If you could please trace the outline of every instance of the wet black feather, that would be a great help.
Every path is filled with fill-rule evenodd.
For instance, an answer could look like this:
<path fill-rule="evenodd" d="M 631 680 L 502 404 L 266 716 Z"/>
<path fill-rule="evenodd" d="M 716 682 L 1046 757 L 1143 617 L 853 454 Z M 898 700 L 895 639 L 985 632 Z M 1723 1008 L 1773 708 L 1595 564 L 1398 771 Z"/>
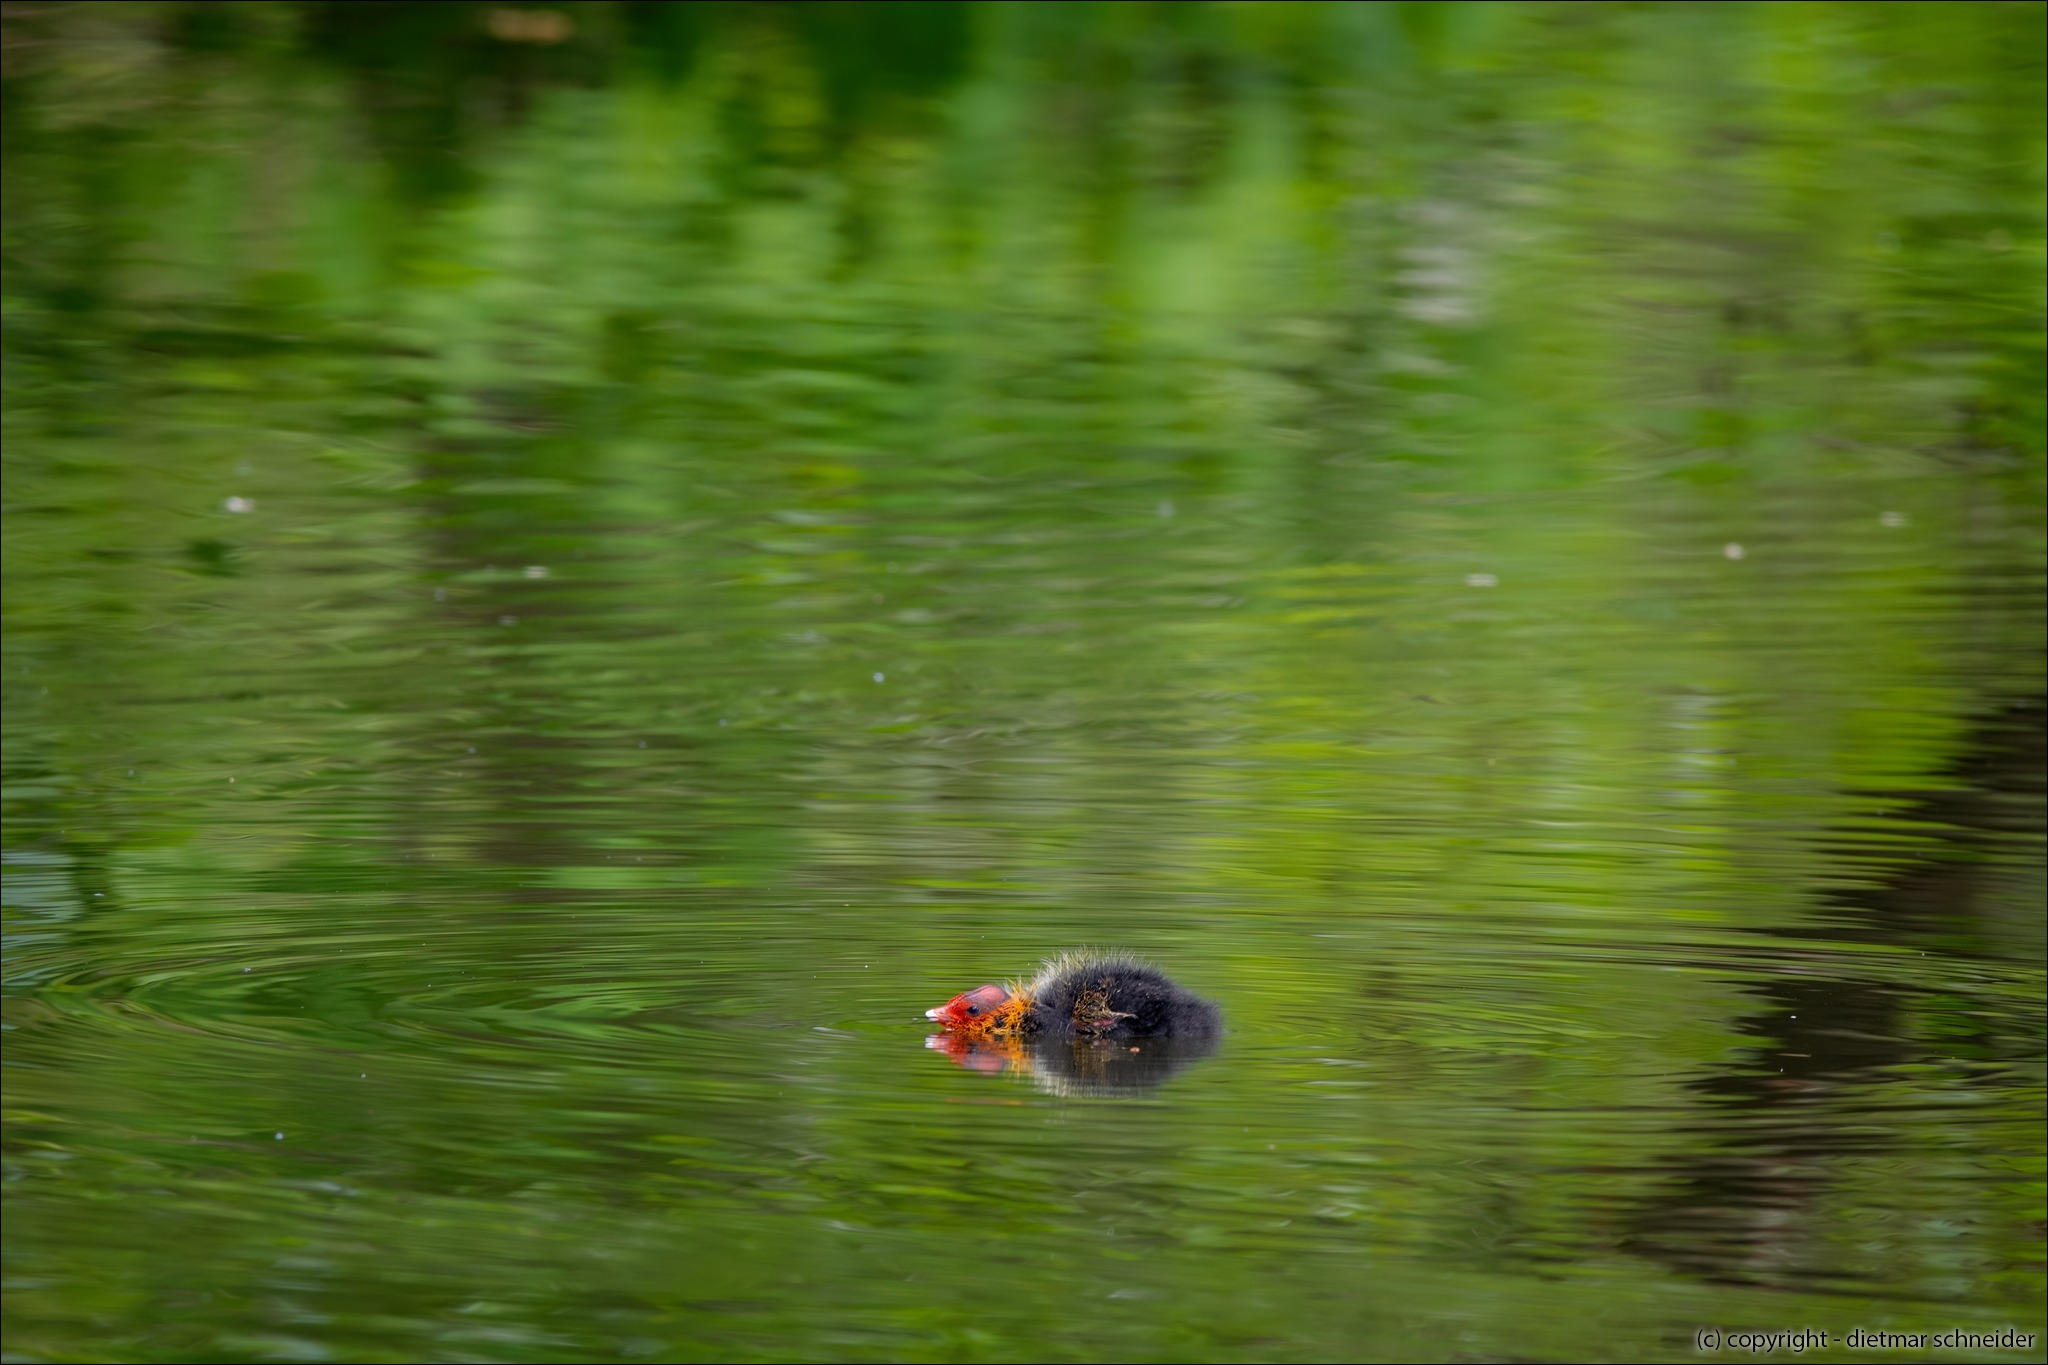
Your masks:
<path fill-rule="evenodd" d="M 1210 1038 L 1221 1030 L 1220 1012 L 1213 1003 L 1189 991 L 1149 965 L 1121 956 L 1070 955 L 1048 963 L 1044 972 L 1029 986 L 1031 1031 L 1042 1036 L 1082 1036 L 1102 1038 Z"/>

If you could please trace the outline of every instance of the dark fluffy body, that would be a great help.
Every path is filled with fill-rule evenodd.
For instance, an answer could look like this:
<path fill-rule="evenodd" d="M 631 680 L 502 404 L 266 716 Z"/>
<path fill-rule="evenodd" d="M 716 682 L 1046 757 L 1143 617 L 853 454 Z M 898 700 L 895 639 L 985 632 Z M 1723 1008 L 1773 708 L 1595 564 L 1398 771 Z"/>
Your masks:
<path fill-rule="evenodd" d="M 1162 973 L 1141 963 L 1118 957 L 1065 958 L 1049 963 L 1044 974 L 1030 985 L 1029 1031 L 1039 1037 L 1081 1037 L 1111 1039 L 1163 1038 L 1200 1039 L 1213 1037 L 1221 1028 L 1220 1010 L 1211 1002 L 1183 988 Z"/>

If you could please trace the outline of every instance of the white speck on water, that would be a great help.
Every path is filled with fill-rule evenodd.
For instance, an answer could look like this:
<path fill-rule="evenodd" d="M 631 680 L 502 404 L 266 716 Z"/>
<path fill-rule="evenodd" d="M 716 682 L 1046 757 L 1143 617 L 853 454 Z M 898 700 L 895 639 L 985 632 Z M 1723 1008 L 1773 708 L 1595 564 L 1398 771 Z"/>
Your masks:
<path fill-rule="evenodd" d="M 1176 505 L 1171 499 L 1160 501 L 1157 507 L 1157 516 L 1162 519 L 1172 519 L 1176 514 Z"/>
<path fill-rule="evenodd" d="M 643 750 L 647 748 L 647 743 L 644 739 L 638 742 L 638 747 Z"/>
<path fill-rule="evenodd" d="M 1467 575 L 1464 580 L 1467 586 L 1477 588 L 1490 588 L 1498 586 L 1498 579 L 1496 575 L 1489 573 L 1472 573 Z"/>
<path fill-rule="evenodd" d="M 274 1134 L 274 1139 L 280 1141 L 284 1140 L 284 1135 L 282 1131 L 279 1131 Z"/>
<path fill-rule="evenodd" d="M 1883 511 L 1879 519 L 1882 525 L 1889 528 L 1896 528 L 1905 526 L 1908 521 L 1906 514 L 1896 511 Z"/>
<path fill-rule="evenodd" d="M 473 755 L 477 752 L 475 746 L 469 746 L 466 751 L 468 754 Z"/>
<path fill-rule="evenodd" d="M 514 615 L 507 614 L 499 616 L 498 623 L 502 626 L 511 626 L 517 623 L 518 618 Z"/>
<path fill-rule="evenodd" d="M 885 673 L 878 671 L 872 675 L 874 683 L 879 684 L 885 682 Z"/>
<path fill-rule="evenodd" d="M 529 579 L 546 579 L 549 575 L 549 569 L 543 565 L 527 565 L 523 570 L 523 576 Z"/>
<path fill-rule="evenodd" d="M 432 596 L 434 601 L 444 601 L 446 596 L 445 589 L 439 588 L 434 588 Z"/>
<path fill-rule="evenodd" d="M 253 512 L 255 508 L 255 503 L 253 499 L 240 496 L 229 496 L 223 503 L 224 510 L 230 513 L 241 514 Z"/>
<path fill-rule="evenodd" d="M 1742 561 L 1746 555 L 1746 550 L 1741 544 L 1734 542 L 1729 542 L 1722 547 L 1722 552 L 1725 558 L 1731 561 Z"/>
<path fill-rule="evenodd" d="M 252 972 L 253 968 L 246 966 L 241 969 L 243 973 L 247 973 Z"/>

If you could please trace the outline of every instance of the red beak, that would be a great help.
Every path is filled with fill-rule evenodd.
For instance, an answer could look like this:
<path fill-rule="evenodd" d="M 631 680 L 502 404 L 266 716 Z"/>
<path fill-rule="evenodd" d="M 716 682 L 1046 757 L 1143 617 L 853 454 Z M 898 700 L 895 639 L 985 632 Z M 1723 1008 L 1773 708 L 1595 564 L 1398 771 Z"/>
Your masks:
<path fill-rule="evenodd" d="M 948 1027 L 966 1027 L 1008 1001 L 1011 996 L 1005 988 L 992 984 L 958 995 L 944 1005 L 925 1011 L 925 1017 Z"/>

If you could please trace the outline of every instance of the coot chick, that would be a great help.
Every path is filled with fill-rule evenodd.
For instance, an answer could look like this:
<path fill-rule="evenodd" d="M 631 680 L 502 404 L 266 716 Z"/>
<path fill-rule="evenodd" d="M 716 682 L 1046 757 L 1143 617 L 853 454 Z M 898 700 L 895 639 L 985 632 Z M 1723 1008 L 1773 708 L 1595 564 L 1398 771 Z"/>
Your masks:
<path fill-rule="evenodd" d="M 925 1013 L 953 1034 L 969 1039 L 1046 1038 L 1099 1039 L 1208 1038 L 1220 1031 L 1220 1013 L 1214 1004 L 1186 990 L 1154 968 L 1123 954 L 1070 953 L 1047 961 L 1038 976 L 1026 984 L 984 985 Z"/>

